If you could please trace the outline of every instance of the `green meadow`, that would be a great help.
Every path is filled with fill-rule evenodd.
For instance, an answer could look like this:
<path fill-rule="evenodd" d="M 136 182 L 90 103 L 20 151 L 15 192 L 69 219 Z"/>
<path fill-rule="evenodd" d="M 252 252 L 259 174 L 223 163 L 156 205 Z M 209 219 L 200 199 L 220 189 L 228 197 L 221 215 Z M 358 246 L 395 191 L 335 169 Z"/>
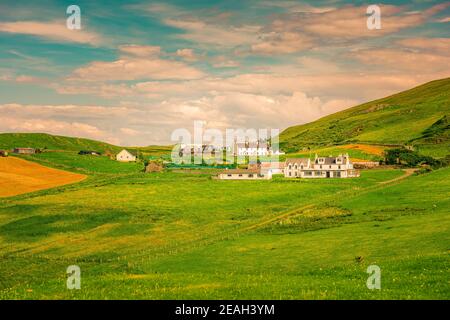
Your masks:
<path fill-rule="evenodd" d="M 145 166 L 140 162 L 130 162 L 130 163 L 114 161 L 105 156 L 83 155 L 78 155 L 78 153 L 74 151 L 63 151 L 55 152 L 51 151 L 29 155 L 20 155 L 21 158 L 39 163 L 46 166 L 69 171 L 93 175 L 106 174 L 128 174 L 143 171 Z"/>
<path fill-rule="evenodd" d="M 447 299 L 450 293 L 449 270 L 450 221 L 448 211 L 450 204 L 450 168 L 444 168 L 426 174 L 406 176 L 403 170 L 366 170 L 356 179 L 292 180 L 277 177 L 269 181 L 226 181 L 214 179 L 212 175 L 168 172 L 145 174 L 138 168 L 95 157 L 45 153 L 33 156 L 35 161 L 48 161 L 72 171 L 86 172 L 90 167 L 90 178 L 80 183 L 0 200 L 0 299 L 326 299 Z M 373 263 L 381 268 L 382 290 L 368 290 L 366 268 Z M 81 290 L 66 289 L 66 267 L 77 264 L 81 269 Z"/>

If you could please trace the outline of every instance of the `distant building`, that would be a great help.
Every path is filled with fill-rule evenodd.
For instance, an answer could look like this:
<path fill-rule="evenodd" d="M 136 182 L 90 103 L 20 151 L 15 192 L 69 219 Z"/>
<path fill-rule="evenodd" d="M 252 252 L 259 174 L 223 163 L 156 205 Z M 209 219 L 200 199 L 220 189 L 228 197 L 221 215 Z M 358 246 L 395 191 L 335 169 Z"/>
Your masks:
<path fill-rule="evenodd" d="M 0 157 L 7 157 L 8 156 L 8 152 L 5 150 L 0 150 Z"/>
<path fill-rule="evenodd" d="M 20 154 L 34 154 L 36 153 L 36 149 L 32 148 L 14 148 L 13 151 L 13 153 Z"/>
<path fill-rule="evenodd" d="M 233 152 L 235 156 L 265 156 L 280 155 L 285 154 L 277 150 L 273 150 L 272 147 L 265 142 L 246 142 L 244 143 L 235 143 Z"/>
<path fill-rule="evenodd" d="M 132 162 L 136 161 L 136 156 L 131 153 L 128 151 L 124 149 L 123 150 L 119 152 L 116 156 L 116 160 L 118 161 L 125 162 Z"/>
<path fill-rule="evenodd" d="M 347 153 L 344 155 L 340 155 L 336 157 L 318 157 L 317 154 L 313 161 L 307 158 L 290 158 L 286 160 L 284 172 L 285 177 L 292 178 L 342 178 L 355 177 L 359 176 L 358 170 L 354 170 L 353 165 Z"/>
<path fill-rule="evenodd" d="M 262 174 L 259 170 L 255 169 L 229 169 L 221 172 L 218 176 L 219 179 L 228 180 L 250 180 L 267 179 L 271 179 L 272 177 L 270 173 L 264 174 Z"/>
<path fill-rule="evenodd" d="M 266 144 L 261 144 L 254 142 L 256 143 L 237 143 L 236 145 L 235 154 L 238 156 L 265 156 L 269 155 L 269 149 Z"/>
<path fill-rule="evenodd" d="M 82 155 L 93 155 L 100 156 L 101 154 L 100 152 L 87 150 L 82 150 L 77 154 Z"/>

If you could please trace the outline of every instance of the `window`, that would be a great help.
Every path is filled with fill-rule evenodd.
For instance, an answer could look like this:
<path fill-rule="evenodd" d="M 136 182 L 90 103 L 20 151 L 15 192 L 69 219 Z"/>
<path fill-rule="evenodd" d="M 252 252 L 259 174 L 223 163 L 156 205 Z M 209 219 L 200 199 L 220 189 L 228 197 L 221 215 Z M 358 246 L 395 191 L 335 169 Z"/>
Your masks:
<path fill-rule="evenodd" d="M 301 165 L 301 170 L 303 170 L 303 165 Z"/>
<path fill-rule="evenodd" d="M 330 170 L 332 167 L 330 164 L 329 166 Z"/>
<path fill-rule="evenodd" d="M 250 178 L 253 177 L 253 174 L 248 174 L 249 179 Z"/>
<path fill-rule="evenodd" d="M 322 165 L 320 165 L 320 169 L 322 169 Z"/>
<path fill-rule="evenodd" d="M 341 165 L 338 165 L 338 169 L 341 169 Z"/>
<path fill-rule="evenodd" d="M 230 174 L 226 175 L 229 177 L 232 177 L 232 175 Z"/>
<path fill-rule="evenodd" d="M 292 165 L 290 163 L 288 168 L 291 169 L 292 169 Z"/>
<path fill-rule="evenodd" d="M 240 174 L 239 173 L 239 177 L 242 177 L 244 175 Z"/>
<path fill-rule="evenodd" d="M 293 173 L 289 172 L 289 176 L 293 175 L 291 174 Z"/>
<path fill-rule="evenodd" d="M 298 167 L 296 163 L 294 166 L 294 169 L 297 169 Z"/>

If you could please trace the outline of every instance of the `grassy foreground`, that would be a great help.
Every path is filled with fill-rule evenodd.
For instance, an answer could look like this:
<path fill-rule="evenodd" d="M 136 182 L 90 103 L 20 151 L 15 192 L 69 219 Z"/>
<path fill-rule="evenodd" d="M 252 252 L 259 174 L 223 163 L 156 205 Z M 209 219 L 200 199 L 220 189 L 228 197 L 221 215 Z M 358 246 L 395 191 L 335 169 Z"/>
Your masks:
<path fill-rule="evenodd" d="M 427 174 L 395 180 L 405 174 L 399 170 L 380 170 L 364 171 L 360 179 L 324 180 L 288 180 L 279 178 L 269 181 L 215 181 L 208 175 L 191 175 L 183 173 L 144 174 L 131 172 L 94 174 L 87 180 L 78 184 L 0 200 L 0 299 L 36 298 L 43 299 L 130 299 L 210 299 L 233 298 L 262 299 L 333 299 L 426 298 L 446 299 L 450 296 L 449 269 L 450 220 L 448 210 L 450 206 L 450 168 L 445 168 Z M 374 291 L 366 289 L 367 265 L 377 264 L 382 269 L 382 289 Z M 81 266 L 81 290 L 66 290 L 66 268 L 73 264 Z"/>

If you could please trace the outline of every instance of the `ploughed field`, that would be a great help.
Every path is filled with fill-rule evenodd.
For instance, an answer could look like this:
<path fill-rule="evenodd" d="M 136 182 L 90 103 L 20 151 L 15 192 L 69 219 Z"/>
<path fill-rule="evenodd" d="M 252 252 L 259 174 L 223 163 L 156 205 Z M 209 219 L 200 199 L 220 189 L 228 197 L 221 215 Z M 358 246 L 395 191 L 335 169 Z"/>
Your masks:
<path fill-rule="evenodd" d="M 81 174 L 64 171 L 46 167 L 33 162 L 10 156 L 11 157 L 0 157 L 0 197 L 8 197 L 16 195 L 55 187 L 77 182 L 84 180 L 86 176 Z"/>
<path fill-rule="evenodd" d="M 345 299 L 405 299 L 426 298 L 447 299 L 450 294 L 449 279 L 450 209 L 450 169 L 446 168 L 420 175 L 407 175 L 401 170 L 367 170 L 358 179 L 335 179 L 291 180 L 278 177 L 268 181 L 226 181 L 211 179 L 211 175 L 167 172 L 150 174 L 140 173 L 141 168 L 107 166 L 99 163 L 100 172 L 90 171 L 89 178 L 80 183 L 0 200 L 0 299 L 63 299 L 195 299 Z M 39 156 L 50 164 L 53 156 L 56 167 L 64 165 L 67 170 L 85 172 L 83 161 L 104 161 L 90 156 L 83 158 L 65 155 Z M 81 269 L 81 290 L 66 289 L 66 267 L 77 264 Z M 376 264 L 381 268 L 381 290 L 370 290 L 366 288 L 367 266 Z"/>

